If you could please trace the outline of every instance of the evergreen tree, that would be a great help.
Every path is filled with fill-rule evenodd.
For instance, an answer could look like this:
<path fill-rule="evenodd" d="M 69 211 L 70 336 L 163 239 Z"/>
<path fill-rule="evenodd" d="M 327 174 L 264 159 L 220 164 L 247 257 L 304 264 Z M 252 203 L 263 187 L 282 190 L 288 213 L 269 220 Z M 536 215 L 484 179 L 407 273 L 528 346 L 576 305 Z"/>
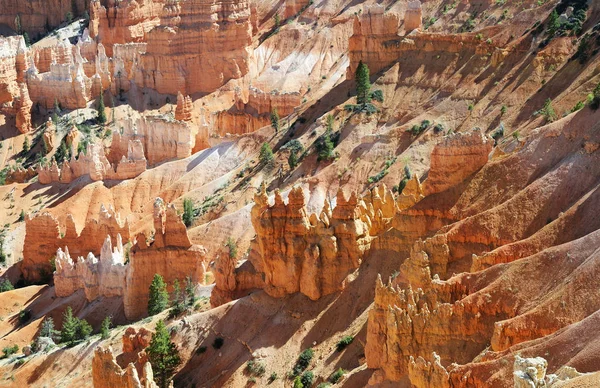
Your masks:
<path fill-rule="evenodd" d="M 270 143 L 265 142 L 261 147 L 259 155 L 259 159 L 260 163 L 265 164 L 270 164 L 273 162 L 274 158 L 273 152 L 269 144 Z"/>
<path fill-rule="evenodd" d="M 367 65 L 360 61 L 357 68 L 356 73 L 356 84 L 357 100 L 357 104 L 366 104 L 370 102 L 370 87 L 371 89 L 369 69 Z"/>
<path fill-rule="evenodd" d="M 5 279 L 4 279 L 0 281 L 0 292 L 4 292 L 7 291 L 14 290 L 14 287 L 10 281 L 11 280 Z"/>
<path fill-rule="evenodd" d="M 60 340 L 62 343 L 66 343 L 70 344 L 74 342 L 76 338 L 77 330 L 78 325 L 77 318 L 73 316 L 72 310 L 70 306 L 68 306 L 63 315 L 63 320 L 62 329 L 60 333 Z"/>
<path fill-rule="evenodd" d="M 103 94 L 102 90 L 101 93 L 99 97 L 98 107 L 97 109 L 98 113 L 98 117 L 97 119 L 98 123 L 103 124 L 105 124 L 107 120 L 103 95 Z"/>
<path fill-rule="evenodd" d="M 102 322 L 100 331 L 101 335 L 101 339 L 104 340 L 108 339 L 110 335 L 111 317 L 112 316 L 107 316 Z"/>
<path fill-rule="evenodd" d="M 42 337 L 47 337 L 52 338 L 54 339 L 59 332 L 55 329 L 53 320 L 51 317 L 47 317 L 42 323 L 42 324 L 39 336 Z"/>
<path fill-rule="evenodd" d="M 148 311 L 149 315 L 154 315 L 159 313 L 166 309 L 168 305 L 169 300 L 169 296 L 166 288 L 166 284 L 163 279 L 159 274 L 155 274 L 150 286 L 149 291 Z"/>
<path fill-rule="evenodd" d="M 270 116 L 271 124 L 274 129 L 276 134 L 277 134 L 280 127 L 280 117 L 279 117 L 277 109 L 273 109 Z"/>
<path fill-rule="evenodd" d="M 27 136 L 25 136 L 22 148 L 23 148 L 23 152 L 25 153 L 29 152 L 30 148 L 30 144 L 29 140 Z"/>
<path fill-rule="evenodd" d="M 298 158 L 295 151 L 292 150 L 288 159 L 288 162 L 290 169 L 294 169 L 298 164 Z"/>
<path fill-rule="evenodd" d="M 180 311 L 181 309 L 181 291 L 180 284 L 178 279 L 175 279 L 173 286 L 174 289 L 173 294 L 173 298 L 171 303 L 171 307 L 175 308 Z"/>
<path fill-rule="evenodd" d="M 185 293 L 185 297 L 184 302 L 187 307 L 191 307 L 195 301 L 195 289 L 194 285 L 190 276 L 187 276 L 186 279 Z"/>
<path fill-rule="evenodd" d="M 75 339 L 78 341 L 83 340 L 90 336 L 91 332 L 92 334 L 93 329 L 89 323 L 85 320 L 81 320 L 76 318 L 77 322 L 76 333 Z"/>
<path fill-rule="evenodd" d="M 182 219 L 186 227 L 190 227 L 192 225 L 194 217 L 194 211 L 193 202 L 190 198 L 185 198 L 183 204 L 183 210 Z"/>
<path fill-rule="evenodd" d="M 149 346 L 146 351 L 154 373 L 155 380 L 160 388 L 166 388 L 171 380 L 176 368 L 182 363 L 176 345 L 170 340 L 170 336 L 162 320 L 159 320 Z"/>

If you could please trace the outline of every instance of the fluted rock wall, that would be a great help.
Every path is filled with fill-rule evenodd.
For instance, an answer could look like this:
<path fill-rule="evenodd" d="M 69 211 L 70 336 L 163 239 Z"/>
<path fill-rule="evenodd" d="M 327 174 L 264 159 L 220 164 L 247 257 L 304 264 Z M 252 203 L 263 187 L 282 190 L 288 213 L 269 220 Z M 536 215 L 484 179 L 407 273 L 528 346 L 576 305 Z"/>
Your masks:
<path fill-rule="evenodd" d="M 66 246 L 70 247 L 70 253 L 73 257 L 86 256 L 90 252 L 95 255 L 100 254 L 106 236 L 110 236 L 113 241 L 117 241 L 118 235 L 122 236 L 125 241 L 130 241 L 129 225 L 126 219 L 123 223 L 118 214 L 111 208 L 107 209 L 101 205 L 98 220 L 93 220 L 87 223 L 78 234 L 72 216 L 68 215 L 63 235 L 61 236 L 58 220 L 48 213 L 32 217 L 28 215 L 25 221 L 25 236 L 21 269 L 26 280 L 32 282 L 40 281 L 46 276 L 51 275 L 52 267 L 50 261 L 56 254 L 58 249 Z"/>
<path fill-rule="evenodd" d="M 178 91 L 177 98 L 177 103 L 175 111 L 175 119 L 181 121 L 188 121 L 192 120 L 193 106 L 190 96 L 185 96 Z"/>
<path fill-rule="evenodd" d="M 74 150 L 71 160 L 63 162 L 59 168 L 55 160 L 48 166 L 38 166 L 38 177 L 40 184 L 49 184 L 53 182 L 69 183 L 78 178 L 84 176 L 89 176 L 93 181 L 104 180 L 121 180 L 134 178 L 146 170 L 146 160 L 144 156 L 142 143 L 138 140 L 129 140 L 127 150 L 127 159 L 123 154 L 114 167 L 105 156 L 103 146 L 96 144 L 89 144 L 85 153 L 81 152 L 76 159 Z M 77 148 L 76 144 L 73 148 Z"/>

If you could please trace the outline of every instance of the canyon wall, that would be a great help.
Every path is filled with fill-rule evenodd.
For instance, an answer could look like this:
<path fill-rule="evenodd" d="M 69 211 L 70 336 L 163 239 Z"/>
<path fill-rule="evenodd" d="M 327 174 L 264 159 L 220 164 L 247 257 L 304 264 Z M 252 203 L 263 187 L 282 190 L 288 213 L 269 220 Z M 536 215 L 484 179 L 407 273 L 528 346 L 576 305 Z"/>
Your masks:
<path fill-rule="evenodd" d="M 141 57 L 136 80 L 138 86 L 150 88 L 162 93 L 175 95 L 179 92 L 187 94 L 212 92 L 230 80 L 240 78 L 249 72 L 250 52 L 248 48 L 251 42 L 250 5 L 245 1 L 238 2 L 225 0 L 209 3 L 202 0 L 191 0 L 165 6 L 160 16 L 160 25 L 147 32 L 147 50 Z"/>

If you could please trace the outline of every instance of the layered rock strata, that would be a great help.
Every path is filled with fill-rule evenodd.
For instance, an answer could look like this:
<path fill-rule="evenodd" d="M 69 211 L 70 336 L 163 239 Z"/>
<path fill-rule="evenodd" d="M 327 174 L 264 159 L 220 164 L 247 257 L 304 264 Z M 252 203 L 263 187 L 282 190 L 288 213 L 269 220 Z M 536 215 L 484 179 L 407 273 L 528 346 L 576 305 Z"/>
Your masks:
<path fill-rule="evenodd" d="M 73 17 L 77 17 L 83 14 L 88 8 L 88 2 L 84 0 L 62 1 L 50 0 L 52 1 L 44 1 L 36 0 L 25 2 L 2 0 L 0 3 L 0 7 L 3 11 L 0 15 L 0 24 L 4 24 L 8 26 L 18 33 L 27 32 L 31 38 L 40 37 L 66 21 L 66 16 L 69 12 Z"/>

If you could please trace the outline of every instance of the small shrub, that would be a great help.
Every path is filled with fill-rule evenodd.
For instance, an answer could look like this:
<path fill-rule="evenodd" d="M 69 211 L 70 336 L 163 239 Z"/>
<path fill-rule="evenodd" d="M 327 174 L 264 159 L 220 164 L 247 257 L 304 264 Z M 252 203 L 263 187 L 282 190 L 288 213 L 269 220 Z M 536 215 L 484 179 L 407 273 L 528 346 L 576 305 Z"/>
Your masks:
<path fill-rule="evenodd" d="M 200 355 L 201 354 L 205 353 L 207 349 L 207 347 L 206 346 L 202 346 L 200 347 L 196 350 L 196 354 Z"/>
<path fill-rule="evenodd" d="M 186 227 L 190 227 L 192 224 L 195 217 L 193 201 L 189 198 L 185 198 L 183 202 L 183 210 L 182 219 Z"/>
<path fill-rule="evenodd" d="M 261 147 L 259 155 L 259 160 L 261 164 L 266 165 L 272 165 L 274 158 L 273 152 L 269 143 L 265 142 Z"/>
<path fill-rule="evenodd" d="M 271 375 L 270 375 L 268 380 L 269 384 L 273 382 L 278 379 L 278 376 L 276 372 L 272 372 Z"/>
<path fill-rule="evenodd" d="M 4 279 L 0 281 L 0 292 L 2 292 L 9 291 L 14 289 L 14 287 L 10 281 L 11 280 L 6 279 Z"/>
<path fill-rule="evenodd" d="M 110 335 L 110 327 L 112 323 L 111 320 L 112 316 L 107 316 L 102 322 L 100 331 L 101 335 L 101 339 L 104 340 L 108 339 Z"/>
<path fill-rule="evenodd" d="M 384 101 L 384 99 L 383 92 L 380 90 L 376 90 L 371 93 L 371 97 L 372 99 L 381 103 L 385 102 Z"/>
<path fill-rule="evenodd" d="M 340 368 L 329 377 L 329 381 L 334 384 L 335 384 L 343 377 L 346 372 L 344 369 Z"/>
<path fill-rule="evenodd" d="M 246 365 L 246 372 L 250 375 L 254 376 L 259 377 L 263 376 L 266 372 L 266 368 L 264 364 L 258 361 L 253 360 L 249 360 Z"/>
<path fill-rule="evenodd" d="M 340 352 L 346 348 L 346 347 L 352 343 L 354 338 L 352 336 L 346 335 L 348 336 L 345 336 L 338 342 L 336 347 L 338 352 Z"/>
<path fill-rule="evenodd" d="M 309 365 L 314 355 L 312 348 L 308 348 L 302 352 L 298 358 L 294 367 L 292 373 L 293 376 L 297 376 L 301 374 Z"/>
<path fill-rule="evenodd" d="M 6 358 L 12 355 L 17 353 L 19 349 L 19 346 L 15 344 L 16 345 L 4 347 L 2 350 L 3 354 L 3 357 L 1 358 Z"/>
<path fill-rule="evenodd" d="M 301 380 L 300 376 L 298 376 L 294 379 L 293 388 L 304 388 L 304 386 Z"/>
<path fill-rule="evenodd" d="M 314 377 L 314 375 L 312 371 L 305 371 L 300 377 L 300 379 L 304 387 L 311 387 L 313 383 Z"/>
<path fill-rule="evenodd" d="M 440 123 L 439 123 L 435 125 L 433 129 L 434 129 L 434 133 L 437 134 L 443 132 L 444 132 L 444 128 L 442 124 Z"/>
<path fill-rule="evenodd" d="M 230 237 L 229 237 L 225 245 L 226 246 L 228 247 L 229 251 L 229 257 L 232 258 L 232 259 L 237 257 L 237 245 L 235 241 Z"/>
<path fill-rule="evenodd" d="M 31 311 L 26 309 L 19 311 L 19 321 L 22 325 L 23 324 L 29 321 L 31 317 Z"/>
<path fill-rule="evenodd" d="M 216 337 L 214 341 L 213 342 L 212 347 L 215 349 L 219 349 L 223 346 L 224 342 L 224 339 L 221 337 Z"/>

